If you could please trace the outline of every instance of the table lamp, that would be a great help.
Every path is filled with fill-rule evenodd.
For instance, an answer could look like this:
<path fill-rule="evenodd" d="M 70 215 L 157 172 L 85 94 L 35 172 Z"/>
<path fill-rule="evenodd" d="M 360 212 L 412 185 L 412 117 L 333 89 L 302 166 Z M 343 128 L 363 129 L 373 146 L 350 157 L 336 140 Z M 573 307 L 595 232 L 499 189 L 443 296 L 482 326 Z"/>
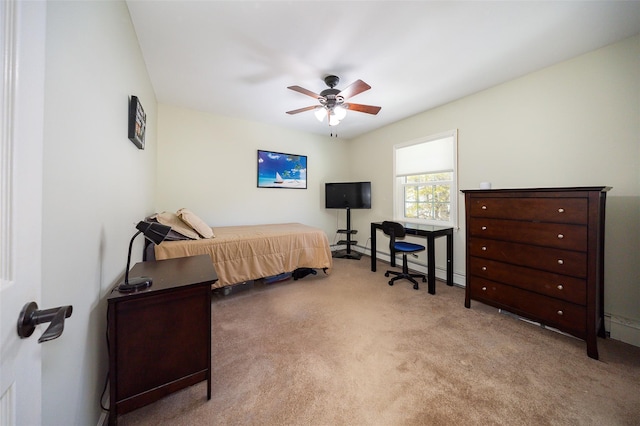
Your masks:
<path fill-rule="evenodd" d="M 152 286 L 152 277 L 135 277 L 129 278 L 129 271 L 131 256 L 133 242 L 136 237 L 141 233 L 149 240 L 156 244 L 160 244 L 165 238 L 171 229 L 171 227 L 163 224 L 152 222 L 140 221 L 135 227 L 139 230 L 132 238 L 129 245 L 128 255 L 124 281 L 117 287 L 117 291 L 125 293 L 137 291 Z"/>

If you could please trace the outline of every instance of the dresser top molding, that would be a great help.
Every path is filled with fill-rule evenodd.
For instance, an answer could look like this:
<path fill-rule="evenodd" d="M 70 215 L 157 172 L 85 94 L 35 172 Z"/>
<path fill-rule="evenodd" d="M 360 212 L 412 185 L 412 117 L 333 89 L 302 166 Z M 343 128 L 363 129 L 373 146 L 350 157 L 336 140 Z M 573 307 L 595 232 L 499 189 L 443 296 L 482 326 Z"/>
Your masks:
<path fill-rule="evenodd" d="M 490 193 L 513 192 L 584 192 L 591 192 L 593 191 L 606 192 L 612 189 L 612 187 L 606 186 L 585 186 L 583 187 L 558 187 L 536 188 L 515 188 L 493 189 L 469 189 L 461 190 L 462 193 Z"/>

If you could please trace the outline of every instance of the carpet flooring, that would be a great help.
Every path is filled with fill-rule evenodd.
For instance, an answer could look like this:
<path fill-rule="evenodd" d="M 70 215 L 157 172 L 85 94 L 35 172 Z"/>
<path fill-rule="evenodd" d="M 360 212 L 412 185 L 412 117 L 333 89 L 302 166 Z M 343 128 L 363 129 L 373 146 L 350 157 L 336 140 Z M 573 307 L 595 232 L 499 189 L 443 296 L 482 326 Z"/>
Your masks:
<path fill-rule="evenodd" d="M 640 425 L 640 348 L 609 339 L 598 339 L 600 361 L 589 358 L 583 341 L 522 321 L 475 301 L 469 309 L 464 308 L 464 289 L 437 282 L 437 295 L 428 295 L 426 283 L 417 291 L 405 280 L 389 286 L 383 272 L 390 266 L 379 261 L 377 273 L 371 272 L 368 256 L 359 260 L 335 259 L 332 272 L 268 285 L 256 285 L 251 289 L 212 300 L 212 399 L 207 402 L 205 382 L 172 394 L 157 402 L 119 417 L 120 425 L 482 425 Z"/>

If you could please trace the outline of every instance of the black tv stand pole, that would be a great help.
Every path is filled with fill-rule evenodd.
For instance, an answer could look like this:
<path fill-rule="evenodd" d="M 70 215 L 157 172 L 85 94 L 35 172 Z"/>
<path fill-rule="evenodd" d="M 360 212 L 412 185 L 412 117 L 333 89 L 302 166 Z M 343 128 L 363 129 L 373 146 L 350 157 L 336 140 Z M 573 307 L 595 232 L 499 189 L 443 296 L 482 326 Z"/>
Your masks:
<path fill-rule="evenodd" d="M 337 258 L 345 258 L 349 259 L 360 260 L 361 256 L 361 253 L 351 250 L 351 245 L 357 244 L 357 241 L 352 240 L 351 236 L 356 234 L 357 230 L 351 230 L 350 208 L 346 207 L 347 217 L 347 229 L 338 229 L 337 232 L 346 235 L 346 240 L 342 240 L 338 241 L 337 245 L 346 245 L 346 249 L 340 250 L 333 252 L 332 257 Z"/>

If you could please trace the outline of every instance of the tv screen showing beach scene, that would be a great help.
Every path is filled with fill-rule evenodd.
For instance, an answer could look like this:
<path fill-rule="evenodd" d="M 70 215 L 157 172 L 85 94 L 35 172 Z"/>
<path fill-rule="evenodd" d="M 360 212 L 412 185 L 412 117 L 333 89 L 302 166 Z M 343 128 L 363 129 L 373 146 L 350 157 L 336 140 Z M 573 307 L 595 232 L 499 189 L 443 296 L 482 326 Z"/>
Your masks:
<path fill-rule="evenodd" d="M 257 168 L 258 172 L 258 179 L 257 186 L 260 188 L 282 188 L 307 189 L 307 156 L 268 151 L 262 150 L 258 150 L 258 164 Z"/>

